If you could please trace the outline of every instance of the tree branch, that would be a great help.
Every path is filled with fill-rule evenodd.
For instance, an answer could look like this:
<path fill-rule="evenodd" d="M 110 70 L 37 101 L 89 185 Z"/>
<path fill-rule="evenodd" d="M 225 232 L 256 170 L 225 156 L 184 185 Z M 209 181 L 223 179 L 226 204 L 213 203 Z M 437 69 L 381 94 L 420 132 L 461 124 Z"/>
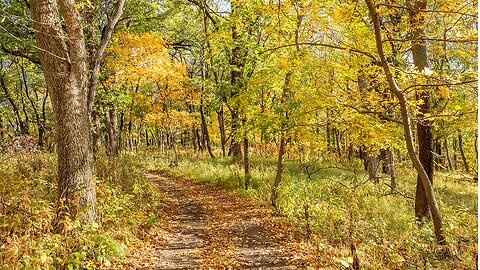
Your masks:
<path fill-rule="evenodd" d="M 287 44 L 267 49 L 259 53 L 262 54 L 271 51 L 273 51 L 284 48 L 300 45 L 316 46 L 323 47 L 331 48 L 341 50 L 346 50 L 358 53 L 359 54 L 366 56 L 370 58 L 378 65 L 379 65 L 379 59 L 378 59 L 372 54 L 368 52 L 353 48 L 349 48 L 347 47 L 330 44 L 313 42 L 298 42 L 300 43 L 291 44 Z"/>
<path fill-rule="evenodd" d="M 26 59 L 35 64 L 40 65 L 41 65 L 41 63 L 39 59 L 25 52 L 11 50 L 7 48 L 2 44 L 1 46 L 2 50 L 3 51 L 7 54 L 13 55 L 14 56 L 18 56 Z"/>

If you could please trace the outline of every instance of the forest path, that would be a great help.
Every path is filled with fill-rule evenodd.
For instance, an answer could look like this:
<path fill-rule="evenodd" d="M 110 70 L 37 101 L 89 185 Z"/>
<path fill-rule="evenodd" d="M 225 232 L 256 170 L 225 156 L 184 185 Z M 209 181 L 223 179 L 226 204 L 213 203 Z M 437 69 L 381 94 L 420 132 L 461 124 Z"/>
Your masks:
<path fill-rule="evenodd" d="M 291 255 L 286 250 L 284 243 L 288 235 L 275 220 L 271 211 L 265 208 L 258 207 L 234 194 L 206 184 L 197 183 L 178 177 L 172 177 L 160 171 L 149 171 L 146 176 L 157 184 L 164 197 L 163 216 L 166 224 L 171 224 L 159 241 L 154 244 L 154 250 L 150 251 L 151 255 L 140 255 L 141 261 L 136 262 L 144 269 L 295 269 L 289 263 Z"/>

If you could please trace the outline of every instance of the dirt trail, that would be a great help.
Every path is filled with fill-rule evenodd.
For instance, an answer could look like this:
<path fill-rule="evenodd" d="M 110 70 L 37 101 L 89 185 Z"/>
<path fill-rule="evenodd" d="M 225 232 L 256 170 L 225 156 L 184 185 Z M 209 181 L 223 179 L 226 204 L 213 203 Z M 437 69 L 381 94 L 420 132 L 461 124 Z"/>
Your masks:
<path fill-rule="evenodd" d="M 164 208 L 167 222 L 172 225 L 163 236 L 155 245 L 155 249 L 150 256 L 139 256 L 144 258 L 141 264 L 143 269 L 296 269 L 297 267 L 290 266 L 289 259 L 290 255 L 284 248 L 285 235 L 281 233 L 280 229 L 276 230 L 274 219 L 268 209 L 256 207 L 235 195 L 208 185 L 195 183 L 181 178 L 168 176 L 161 172 L 150 172 L 146 175 L 158 184 L 160 191 L 165 199 Z"/>

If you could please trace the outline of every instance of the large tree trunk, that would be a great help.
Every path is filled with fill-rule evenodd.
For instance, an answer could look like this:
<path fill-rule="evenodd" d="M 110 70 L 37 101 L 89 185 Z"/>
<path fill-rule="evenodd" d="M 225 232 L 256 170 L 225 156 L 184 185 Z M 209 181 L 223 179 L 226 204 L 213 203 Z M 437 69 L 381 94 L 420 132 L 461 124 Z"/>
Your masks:
<path fill-rule="evenodd" d="M 424 189 L 429 207 L 431 212 L 435 235 L 438 243 L 441 244 L 445 244 L 445 239 L 443 233 L 443 221 L 441 213 L 435 197 L 433 187 L 428 175 L 421 162 L 416 152 L 413 139 L 410 113 L 408 109 L 407 100 L 404 92 L 398 85 L 391 71 L 383 46 L 383 40 L 381 30 L 379 14 L 372 0 L 365 0 L 373 23 L 376 45 L 377 51 L 380 58 L 379 63 L 383 69 L 387 80 L 390 92 L 395 95 L 399 102 L 402 118 L 402 122 L 407 150 L 414 167 L 419 175 Z"/>
<path fill-rule="evenodd" d="M 421 101 L 417 123 L 418 154 L 423 167 L 428 176 L 430 182 L 433 182 L 434 172 L 434 160 L 433 153 L 434 151 L 433 129 L 431 121 L 423 117 L 431 112 L 431 92 L 429 88 L 424 87 L 417 92 L 417 100 Z M 414 65 L 419 72 L 423 72 L 429 68 L 426 43 L 424 39 L 425 35 L 425 14 L 420 10 L 425 10 L 427 5 L 427 0 L 422 0 L 418 1 L 408 1 L 408 7 L 411 29 L 412 27 L 412 53 Z M 415 198 L 415 213 L 418 220 L 425 218 L 429 218 L 430 213 L 425 191 L 420 176 L 417 176 L 417 180 Z"/>
<path fill-rule="evenodd" d="M 43 71 L 47 87 L 50 94 L 56 127 L 58 196 L 57 229 L 62 229 L 62 220 L 69 216 L 74 219 L 79 219 L 82 224 L 94 222 L 97 218 L 95 209 L 96 197 L 95 183 L 93 167 L 93 155 L 90 140 L 90 130 L 87 106 L 87 93 L 86 88 L 87 76 L 86 53 L 82 25 L 75 1 L 71 0 L 60 0 L 61 13 L 64 18 L 60 18 L 56 0 L 32 0 L 30 4 L 33 16 L 33 25 Z M 66 34 L 62 28 L 62 24 L 66 29 Z"/>

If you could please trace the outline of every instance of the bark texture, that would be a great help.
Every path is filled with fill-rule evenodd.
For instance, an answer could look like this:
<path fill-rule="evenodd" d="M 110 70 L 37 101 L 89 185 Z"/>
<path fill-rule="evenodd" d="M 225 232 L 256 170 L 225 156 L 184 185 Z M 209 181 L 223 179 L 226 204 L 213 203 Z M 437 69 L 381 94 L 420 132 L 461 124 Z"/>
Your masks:
<path fill-rule="evenodd" d="M 431 91 L 426 87 L 424 87 L 417 92 L 416 99 L 422 101 L 419 110 L 417 125 L 418 154 L 423 167 L 428 176 L 430 182 L 433 182 L 434 172 L 434 158 L 433 154 L 434 150 L 434 143 L 432 122 L 422 116 L 431 112 Z M 425 16 L 421 11 L 426 9 L 427 1 L 422 0 L 418 1 L 408 1 L 408 7 L 411 29 L 412 27 L 412 53 L 414 65 L 418 71 L 423 72 L 429 68 L 427 49 L 425 38 Z M 431 217 L 425 191 L 419 174 L 417 180 L 415 198 L 415 214 L 418 220 Z"/>
<path fill-rule="evenodd" d="M 398 86 L 390 68 L 388 61 L 383 48 L 383 40 L 381 32 L 380 19 L 375 6 L 372 0 L 365 0 L 368 7 L 369 13 L 373 24 L 377 51 L 380 58 L 377 63 L 383 68 L 391 93 L 395 95 L 399 102 L 402 118 L 402 122 L 406 144 L 409 156 L 416 170 L 419 175 L 424 188 L 428 204 L 431 212 L 435 235 L 438 243 L 445 244 L 445 240 L 442 229 L 443 225 L 443 219 L 435 197 L 432 184 L 418 156 L 414 146 L 411 123 L 411 119 L 407 104 L 407 100 L 405 95 L 401 88 Z"/>
<path fill-rule="evenodd" d="M 92 222 L 96 220 L 96 213 L 95 209 L 96 195 L 93 168 L 93 154 L 90 146 L 89 119 L 87 111 L 87 92 L 86 88 L 87 76 L 87 65 L 82 23 L 74 0 L 59 0 L 62 17 L 60 17 L 59 8 L 56 0 L 31 0 L 30 4 L 33 17 L 33 24 L 42 67 L 54 114 L 58 160 L 57 161 L 58 197 L 59 206 L 57 214 L 57 221 L 64 219 L 68 213 L 71 218 L 79 218 L 83 224 Z M 61 21 L 65 27 L 65 33 L 62 28 Z"/>

